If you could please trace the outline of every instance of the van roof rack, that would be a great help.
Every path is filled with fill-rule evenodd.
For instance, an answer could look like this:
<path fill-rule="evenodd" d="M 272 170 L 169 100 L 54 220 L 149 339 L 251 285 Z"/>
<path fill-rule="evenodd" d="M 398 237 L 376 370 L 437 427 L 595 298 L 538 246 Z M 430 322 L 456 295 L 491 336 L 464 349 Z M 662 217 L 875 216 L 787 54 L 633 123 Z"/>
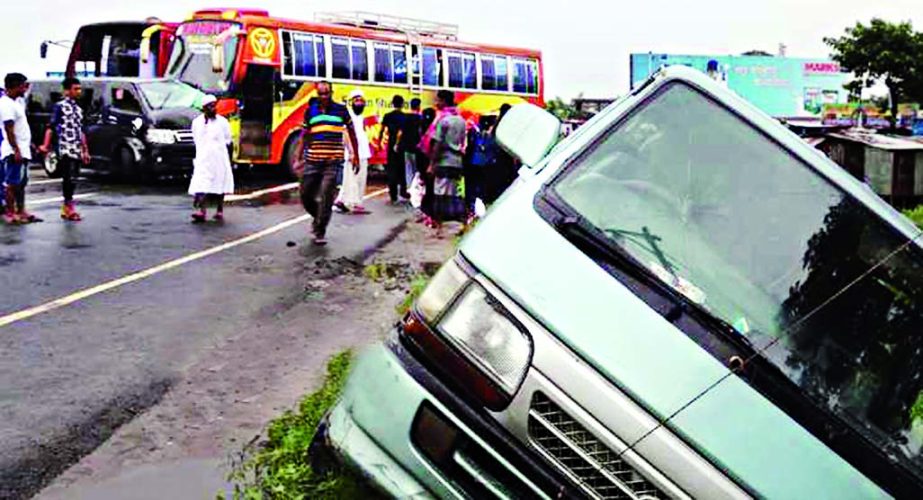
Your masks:
<path fill-rule="evenodd" d="M 348 11 L 346 12 L 320 12 L 315 14 L 315 21 L 328 24 L 338 24 L 385 31 L 394 31 L 424 37 L 429 37 L 455 41 L 458 37 L 459 29 L 457 24 L 445 23 L 360 11 Z"/>

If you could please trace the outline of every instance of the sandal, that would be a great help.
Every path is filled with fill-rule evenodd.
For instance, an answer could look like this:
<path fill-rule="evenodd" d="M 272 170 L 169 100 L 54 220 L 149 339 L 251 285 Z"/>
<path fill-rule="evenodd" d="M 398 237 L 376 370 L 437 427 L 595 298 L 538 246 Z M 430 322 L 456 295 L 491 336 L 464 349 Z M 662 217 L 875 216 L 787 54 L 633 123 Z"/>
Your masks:
<path fill-rule="evenodd" d="M 371 214 L 371 211 L 370 211 L 365 208 L 361 206 L 356 206 L 351 209 L 351 213 L 357 215 L 366 215 Z"/>
<path fill-rule="evenodd" d="M 224 217 L 223 212 L 217 212 L 213 217 L 214 220 L 220 222 L 224 220 Z"/>
<path fill-rule="evenodd" d="M 44 222 L 44 220 L 32 214 L 28 213 L 24 213 L 19 215 L 19 219 L 21 223 L 25 224 L 36 223 Z"/>
<path fill-rule="evenodd" d="M 207 217 L 207 216 L 206 212 L 202 211 L 200 212 L 194 212 L 191 216 L 192 220 L 193 218 L 193 223 L 201 223 L 206 221 Z"/>
<path fill-rule="evenodd" d="M 60 217 L 65 221 L 78 222 L 82 220 L 82 218 L 79 213 L 76 212 L 73 207 L 68 205 L 63 205 Z"/>
<path fill-rule="evenodd" d="M 9 225 L 20 225 L 22 222 L 17 215 L 13 214 L 5 214 L 4 217 L 4 221 Z"/>
<path fill-rule="evenodd" d="M 313 238 L 313 244 L 316 246 L 325 246 L 328 244 L 328 240 L 324 237 L 318 237 L 320 236 Z"/>

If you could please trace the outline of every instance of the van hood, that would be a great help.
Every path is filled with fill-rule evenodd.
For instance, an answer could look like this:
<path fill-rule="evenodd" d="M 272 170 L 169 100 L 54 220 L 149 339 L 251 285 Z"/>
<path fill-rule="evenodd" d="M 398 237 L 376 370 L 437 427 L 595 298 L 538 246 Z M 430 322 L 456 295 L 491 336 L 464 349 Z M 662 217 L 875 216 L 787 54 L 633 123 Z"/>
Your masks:
<path fill-rule="evenodd" d="M 166 108 L 161 110 L 151 111 L 149 116 L 153 127 L 162 129 L 177 130 L 183 130 L 190 129 L 193 121 L 201 112 L 192 108 Z"/>
<path fill-rule="evenodd" d="M 864 498 L 884 496 L 880 489 L 755 390 L 734 375 L 712 388 L 714 383 L 728 374 L 728 369 L 599 266 L 542 219 L 533 206 L 533 198 L 543 179 L 538 175 L 505 195 L 463 242 L 460 250 L 464 257 L 580 357 L 660 421 L 672 417 L 666 426 L 735 479 L 760 495 L 772 498 L 801 498 L 819 496 L 833 498 Z"/>

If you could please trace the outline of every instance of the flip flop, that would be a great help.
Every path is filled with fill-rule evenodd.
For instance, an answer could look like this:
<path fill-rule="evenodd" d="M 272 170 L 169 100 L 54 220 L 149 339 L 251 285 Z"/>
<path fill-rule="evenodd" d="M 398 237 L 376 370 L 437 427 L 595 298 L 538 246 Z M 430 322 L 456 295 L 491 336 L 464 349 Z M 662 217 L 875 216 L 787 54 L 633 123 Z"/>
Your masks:
<path fill-rule="evenodd" d="M 44 222 L 44 219 L 38 217 L 32 214 L 24 214 L 19 216 L 20 222 L 25 224 L 36 223 Z"/>
<path fill-rule="evenodd" d="M 313 244 L 316 246 L 325 246 L 328 244 L 328 240 L 324 237 L 315 237 L 313 240 Z"/>
<path fill-rule="evenodd" d="M 215 220 L 220 222 L 224 220 L 224 216 L 223 213 L 219 212 L 213 216 L 214 221 Z"/>
<path fill-rule="evenodd" d="M 191 218 L 194 220 L 191 222 L 196 223 L 201 223 L 206 221 L 207 215 L 204 213 L 200 212 L 196 212 L 191 215 Z"/>

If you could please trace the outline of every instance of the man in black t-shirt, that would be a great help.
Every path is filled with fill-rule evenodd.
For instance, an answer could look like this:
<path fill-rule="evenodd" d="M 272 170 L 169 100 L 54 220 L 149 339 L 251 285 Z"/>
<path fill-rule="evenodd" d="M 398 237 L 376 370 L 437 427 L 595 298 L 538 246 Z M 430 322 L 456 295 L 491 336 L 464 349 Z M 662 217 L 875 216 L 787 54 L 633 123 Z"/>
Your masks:
<path fill-rule="evenodd" d="M 399 135 L 404 126 L 405 115 L 402 110 L 404 106 L 404 98 L 399 95 L 395 95 L 392 101 L 393 110 L 384 116 L 381 131 L 379 137 L 379 144 L 383 144 L 384 136 L 387 132 L 387 153 L 388 162 L 386 168 L 391 203 L 396 205 L 399 196 L 405 200 L 409 199 L 404 170 L 404 153 L 398 140 Z"/>
<path fill-rule="evenodd" d="M 418 159 L 420 154 L 419 145 L 422 133 L 421 100 L 418 98 L 413 98 L 410 102 L 411 113 L 404 116 L 404 123 L 398 137 L 399 146 L 404 153 L 404 169 L 406 186 L 410 186 L 415 174 L 421 167 L 418 163 Z"/>

